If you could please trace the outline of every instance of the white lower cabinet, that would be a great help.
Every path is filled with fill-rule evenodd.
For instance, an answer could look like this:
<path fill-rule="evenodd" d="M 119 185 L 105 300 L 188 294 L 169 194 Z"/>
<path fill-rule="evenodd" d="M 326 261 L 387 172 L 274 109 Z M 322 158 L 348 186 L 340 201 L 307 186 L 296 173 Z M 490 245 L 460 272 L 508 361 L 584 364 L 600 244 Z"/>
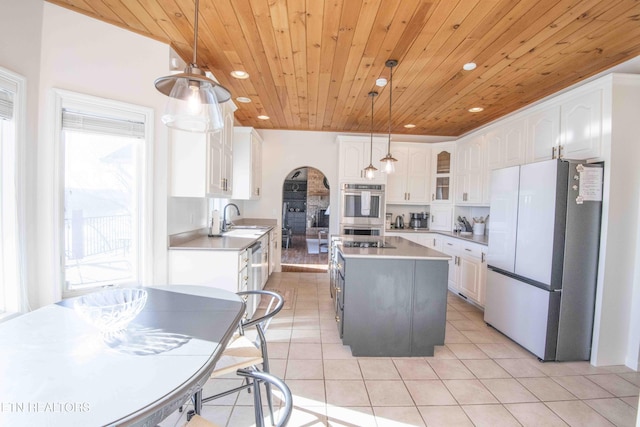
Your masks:
<path fill-rule="evenodd" d="M 485 246 L 455 238 L 443 237 L 443 241 L 442 252 L 453 257 L 449 262 L 449 290 L 466 298 L 481 306 L 484 306 L 485 289 L 487 265 L 485 260 L 486 248 Z"/>
<path fill-rule="evenodd" d="M 442 252 L 452 257 L 449 261 L 448 284 L 449 290 L 455 293 L 458 293 L 459 281 L 458 254 L 459 248 L 458 250 L 459 245 L 458 240 L 453 238 L 444 238 L 443 241 Z"/>
<path fill-rule="evenodd" d="M 237 251 L 195 250 L 190 249 L 180 250 L 168 250 L 168 260 L 169 264 L 168 279 L 169 284 L 210 286 L 236 292 L 248 290 L 249 271 L 248 270 L 249 254 L 247 250 Z"/>

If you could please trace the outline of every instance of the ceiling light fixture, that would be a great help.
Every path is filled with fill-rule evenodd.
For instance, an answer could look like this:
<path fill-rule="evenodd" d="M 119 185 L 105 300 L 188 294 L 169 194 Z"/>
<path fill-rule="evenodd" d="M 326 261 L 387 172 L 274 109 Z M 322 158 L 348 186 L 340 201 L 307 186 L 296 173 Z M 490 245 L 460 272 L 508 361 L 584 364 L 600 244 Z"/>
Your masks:
<path fill-rule="evenodd" d="M 395 163 L 397 160 L 392 155 L 390 149 L 391 138 L 392 120 L 392 79 L 393 67 L 397 66 L 398 62 L 397 60 L 386 60 L 385 66 L 390 67 L 389 88 L 389 123 L 388 146 L 388 152 L 386 156 L 380 160 L 384 167 L 384 172 L 388 174 L 395 172 Z"/>
<path fill-rule="evenodd" d="M 166 126 L 177 129 L 195 132 L 210 132 L 217 131 L 223 128 L 224 124 L 223 118 L 219 103 L 225 102 L 231 98 L 230 92 L 225 88 L 205 75 L 204 71 L 197 66 L 198 14 L 200 0 L 195 0 L 194 39 L 193 58 L 191 64 L 187 66 L 184 72 L 163 77 L 156 79 L 155 84 L 157 90 L 170 97 L 165 112 L 161 119 Z"/>
<path fill-rule="evenodd" d="M 257 118 L 261 120 L 269 120 L 270 118 L 269 116 L 265 115 L 258 115 Z"/>
<path fill-rule="evenodd" d="M 237 101 L 241 103 L 250 103 L 253 101 L 250 98 L 246 97 L 237 97 L 236 100 Z"/>
<path fill-rule="evenodd" d="M 463 65 L 463 69 L 466 71 L 470 71 L 473 70 L 477 67 L 476 63 L 470 62 Z"/>
<path fill-rule="evenodd" d="M 481 112 L 485 109 L 482 107 L 473 107 L 468 110 L 468 111 L 472 113 L 476 113 Z"/>
<path fill-rule="evenodd" d="M 230 75 L 235 78 L 238 79 L 247 79 L 249 78 L 249 74 L 245 71 L 241 70 L 233 70 L 235 71 L 231 71 Z"/>
<path fill-rule="evenodd" d="M 405 125 L 404 126 L 404 127 L 409 129 L 414 128 L 417 126 L 414 124 L 407 124 Z"/>
<path fill-rule="evenodd" d="M 375 83 L 377 87 L 383 87 L 387 85 L 388 81 L 386 78 L 382 77 L 381 77 L 377 79 Z"/>
<path fill-rule="evenodd" d="M 375 176 L 375 172 L 378 170 L 372 165 L 372 158 L 373 136 L 373 127 L 374 105 L 374 99 L 379 93 L 372 91 L 367 95 L 371 97 L 371 112 L 370 145 L 370 163 L 364 170 L 366 179 L 372 180 Z"/>

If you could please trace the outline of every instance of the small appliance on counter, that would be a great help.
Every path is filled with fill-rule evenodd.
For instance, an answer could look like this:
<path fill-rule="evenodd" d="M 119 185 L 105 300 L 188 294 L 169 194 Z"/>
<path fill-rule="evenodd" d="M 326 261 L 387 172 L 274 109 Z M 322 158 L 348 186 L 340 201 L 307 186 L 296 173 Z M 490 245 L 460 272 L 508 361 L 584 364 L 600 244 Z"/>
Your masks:
<path fill-rule="evenodd" d="M 420 229 L 428 229 L 428 221 L 429 213 L 425 212 L 415 212 L 410 214 L 410 222 L 409 227 L 415 230 Z"/>
<path fill-rule="evenodd" d="M 387 229 L 391 229 L 393 214 L 391 213 L 386 213 L 385 228 Z"/>
<path fill-rule="evenodd" d="M 403 229 L 404 227 L 404 220 L 403 216 L 399 215 L 397 215 L 395 221 L 395 228 L 398 229 Z"/>

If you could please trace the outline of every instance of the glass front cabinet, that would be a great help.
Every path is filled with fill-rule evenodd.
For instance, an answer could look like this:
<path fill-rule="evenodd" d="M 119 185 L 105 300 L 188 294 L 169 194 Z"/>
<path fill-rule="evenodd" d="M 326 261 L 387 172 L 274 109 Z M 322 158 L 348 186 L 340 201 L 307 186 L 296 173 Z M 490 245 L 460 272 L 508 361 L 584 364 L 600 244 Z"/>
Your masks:
<path fill-rule="evenodd" d="M 432 186 L 431 203 L 451 203 L 453 199 L 453 176 L 452 172 L 455 146 L 449 142 L 445 144 L 434 144 L 432 147 Z"/>

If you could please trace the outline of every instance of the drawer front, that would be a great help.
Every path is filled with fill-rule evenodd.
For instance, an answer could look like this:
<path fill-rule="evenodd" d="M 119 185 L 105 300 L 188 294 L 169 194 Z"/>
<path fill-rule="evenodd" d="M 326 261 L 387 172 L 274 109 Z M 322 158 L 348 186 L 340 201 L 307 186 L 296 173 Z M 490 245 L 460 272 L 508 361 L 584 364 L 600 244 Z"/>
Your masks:
<path fill-rule="evenodd" d="M 248 266 L 246 266 L 238 272 L 238 290 L 239 292 L 248 290 L 248 279 L 249 281 L 248 273 L 249 271 Z"/>
<path fill-rule="evenodd" d="M 465 255 L 480 259 L 481 257 L 482 252 L 482 248 L 481 246 L 476 244 L 464 242 L 460 244 L 460 254 Z"/>
<path fill-rule="evenodd" d="M 244 250 L 244 251 L 239 252 L 238 259 L 238 270 L 240 271 L 245 268 L 247 268 L 249 259 L 249 254 L 248 250 Z"/>
<path fill-rule="evenodd" d="M 460 242 L 456 239 L 445 238 L 441 240 L 443 240 L 442 251 L 447 254 L 451 255 L 452 254 L 456 254 L 459 252 L 460 246 Z"/>

